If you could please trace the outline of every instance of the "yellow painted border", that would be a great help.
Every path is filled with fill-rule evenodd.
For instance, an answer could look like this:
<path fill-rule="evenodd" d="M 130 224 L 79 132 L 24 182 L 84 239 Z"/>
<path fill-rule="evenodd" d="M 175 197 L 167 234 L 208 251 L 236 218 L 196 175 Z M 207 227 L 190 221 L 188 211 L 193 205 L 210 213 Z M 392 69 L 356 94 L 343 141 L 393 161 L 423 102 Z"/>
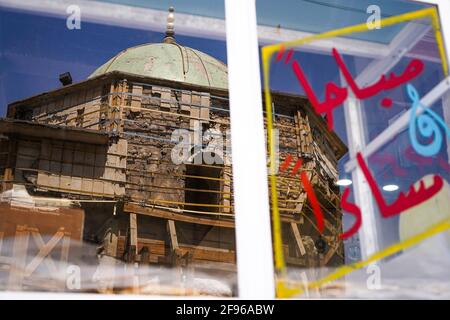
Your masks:
<path fill-rule="evenodd" d="M 385 258 L 417 244 L 422 241 L 428 238 L 450 229 L 450 220 L 444 220 L 443 222 L 431 227 L 425 231 L 404 241 L 392 245 L 376 253 L 365 260 L 341 267 L 329 275 L 317 281 L 310 283 L 306 286 L 310 289 L 318 288 L 327 283 L 338 279 L 358 269 L 365 267 L 374 262 Z M 284 298 L 288 298 L 293 296 L 302 294 L 304 290 L 304 285 L 300 284 L 290 287 L 286 285 L 283 279 L 277 280 L 277 297 Z"/>
<path fill-rule="evenodd" d="M 270 91 L 270 63 L 273 55 L 282 48 L 287 49 L 314 41 L 351 34 L 370 31 L 365 23 L 357 25 L 351 26 L 303 38 L 272 45 L 262 47 L 263 78 L 264 82 L 265 106 L 267 117 L 267 123 L 269 150 L 270 168 L 270 172 L 276 172 L 275 146 L 273 133 L 272 97 Z M 281 278 L 277 282 L 277 297 L 289 297 L 293 295 L 302 293 L 302 289 L 291 289 L 286 286 L 283 280 L 286 274 L 286 268 L 282 245 L 281 227 L 276 186 L 276 176 L 271 173 L 269 177 L 270 185 L 270 190 L 272 201 L 272 216 L 274 247 L 275 268 Z M 380 21 L 381 27 L 385 27 L 400 23 L 417 19 L 429 18 L 433 27 L 442 63 L 444 74 L 448 76 L 448 64 L 446 58 L 437 9 L 433 7 L 383 19 Z M 363 267 L 375 261 L 386 257 L 392 254 L 408 247 L 424 239 L 437 233 L 433 228 L 423 234 L 406 241 L 395 244 L 375 254 L 366 260 L 349 266 L 344 266 L 338 269 L 332 274 L 310 285 L 312 287 L 318 287 L 330 281 L 336 280 L 352 271 Z M 450 226 L 450 222 L 446 222 L 436 229 L 442 231 L 447 230 Z"/>

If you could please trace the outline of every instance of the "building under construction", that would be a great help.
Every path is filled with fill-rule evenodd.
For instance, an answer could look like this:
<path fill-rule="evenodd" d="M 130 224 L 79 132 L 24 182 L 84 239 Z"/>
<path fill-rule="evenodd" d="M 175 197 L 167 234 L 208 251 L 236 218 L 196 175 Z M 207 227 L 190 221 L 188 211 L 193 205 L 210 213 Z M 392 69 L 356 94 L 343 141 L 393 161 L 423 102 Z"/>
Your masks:
<path fill-rule="evenodd" d="M 172 161 L 172 149 L 177 143 L 171 139 L 175 129 L 184 129 L 193 134 L 198 127 L 204 132 L 211 129 L 226 134 L 230 124 L 226 65 L 205 53 L 178 44 L 175 39 L 172 22 L 162 43 L 146 44 L 126 49 L 98 68 L 87 80 L 72 84 L 67 74 L 62 77 L 63 87 L 9 104 L 6 118 L 0 120 L 2 193 L 0 228 L 0 239 L 19 237 L 35 240 L 44 235 L 51 236 L 36 249 L 37 262 L 32 263 L 20 257 L 32 241 L 16 240 L 8 254 L 0 250 L 1 262 L 7 266 L 9 259 L 15 259 L 14 267 L 6 268 L 8 285 L 21 288 L 39 266 L 49 259 L 68 259 L 71 254 L 71 241 L 77 240 L 98 245 L 102 255 L 143 265 L 175 267 L 180 274 L 204 272 L 217 276 L 230 277 L 236 273 L 232 165 L 221 153 L 212 155 L 223 159 L 213 164 L 204 162 L 205 140 L 192 147 L 190 162 L 178 164 Z M 303 158 L 302 170 L 306 171 L 321 205 L 325 220 L 325 232 L 319 235 L 312 209 L 299 178 L 290 175 L 290 169 L 277 174 L 278 203 L 281 216 L 286 264 L 302 268 L 339 265 L 344 263 L 343 243 L 338 237 L 342 230 L 339 187 L 335 185 L 338 178 L 337 162 L 348 150 L 336 134 L 329 131 L 323 118 L 314 112 L 306 98 L 273 92 L 274 125 L 279 131 L 280 164 L 289 153 L 293 158 Z M 52 240 L 62 243 L 61 253 L 51 254 L 51 247 L 43 247 Z"/>

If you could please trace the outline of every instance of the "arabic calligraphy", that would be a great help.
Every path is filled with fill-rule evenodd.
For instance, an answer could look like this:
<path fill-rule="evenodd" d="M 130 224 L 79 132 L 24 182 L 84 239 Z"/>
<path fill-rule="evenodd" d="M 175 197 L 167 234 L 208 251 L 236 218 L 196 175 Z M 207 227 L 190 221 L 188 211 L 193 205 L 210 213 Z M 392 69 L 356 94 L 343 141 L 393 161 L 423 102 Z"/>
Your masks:
<path fill-rule="evenodd" d="M 363 173 L 365 178 L 368 183 L 377 204 L 380 212 L 383 218 L 388 218 L 400 214 L 408 209 L 413 207 L 431 198 L 441 190 L 443 186 L 443 181 L 442 177 L 435 175 L 433 178 L 433 183 L 430 187 L 426 188 L 424 182 L 420 181 L 418 190 L 415 190 L 413 185 L 411 185 L 407 194 L 401 192 L 395 201 L 391 204 L 387 204 L 375 180 L 363 158 L 361 153 L 357 153 L 357 161 L 359 166 Z M 349 188 L 346 188 L 342 197 L 341 204 L 343 210 L 352 214 L 356 220 L 353 226 L 339 237 L 345 239 L 350 237 L 357 232 L 362 223 L 361 209 L 354 204 L 348 202 Z"/>
<path fill-rule="evenodd" d="M 392 204 L 388 205 L 385 201 L 380 190 L 379 189 L 376 182 L 362 156 L 361 153 L 357 153 L 357 162 L 365 177 L 366 181 L 367 181 L 383 217 L 387 218 L 396 215 L 429 199 L 435 195 L 436 193 L 440 191 L 443 185 L 443 181 L 442 177 L 435 175 L 433 178 L 433 185 L 425 189 L 424 181 L 420 181 L 419 189 L 416 191 L 413 185 L 410 186 L 409 191 L 407 195 L 401 192 L 396 200 Z"/>
<path fill-rule="evenodd" d="M 450 138 L 450 130 L 442 119 L 437 114 L 421 105 L 419 95 L 413 85 L 408 82 L 420 75 L 424 68 L 423 62 L 417 59 L 412 59 L 399 76 L 392 72 L 388 75 L 382 74 L 377 82 L 362 88 L 356 82 L 338 51 L 333 47 L 332 54 L 341 73 L 346 83 L 346 87 L 341 87 L 330 81 L 325 84 L 325 100 L 320 101 L 307 78 L 298 60 L 293 60 L 291 64 L 292 69 L 299 83 L 303 88 L 315 111 L 319 114 L 325 114 L 329 131 L 334 130 L 333 110 L 343 104 L 349 96 L 349 88 L 357 99 L 364 100 L 406 84 L 406 90 L 413 104 L 409 128 L 409 133 L 412 147 L 420 156 L 435 156 L 442 146 L 442 135 L 439 126 L 445 129 L 446 133 Z M 396 200 L 389 204 L 385 200 L 361 153 L 357 153 L 357 162 L 370 188 L 383 218 L 389 218 L 399 214 L 431 198 L 443 188 L 443 180 L 441 176 L 433 175 L 433 185 L 426 187 L 424 181 L 420 181 L 416 191 L 413 184 L 406 193 L 400 192 Z M 355 220 L 351 228 L 341 234 L 338 238 L 343 239 L 349 238 L 358 231 L 362 224 L 361 210 L 356 204 L 349 202 L 350 190 L 348 186 L 344 191 L 341 198 L 341 206 L 344 211 L 354 216 Z M 323 214 L 319 203 L 306 173 L 302 171 L 300 175 L 301 181 L 316 218 L 318 230 L 322 234 L 324 227 Z M 394 166 L 395 173 L 402 176 L 407 175 L 406 171 L 397 165 L 394 157 L 387 155 L 387 162 Z M 384 97 L 379 104 L 385 108 L 390 108 L 393 104 L 392 99 Z M 427 144 L 421 144 L 416 137 L 417 130 L 424 139 L 428 138 L 433 140 Z M 290 63 L 294 51 L 290 49 L 284 60 L 284 64 Z M 282 46 L 276 57 L 276 61 L 280 61 L 285 53 L 285 48 Z M 281 169 L 286 169 L 293 158 L 289 154 Z M 292 171 L 292 176 L 298 171 L 302 163 L 299 159 Z M 419 106 L 425 110 L 425 114 L 417 115 Z"/>
<path fill-rule="evenodd" d="M 412 84 L 407 84 L 406 90 L 412 102 L 411 116 L 409 123 L 409 135 L 412 146 L 417 153 L 423 156 L 434 156 L 439 152 L 442 146 L 443 139 L 442 134 L 439 128 L 439 124 L 446 132 L 447 136 L 450 136 L 450 129 L 441 117 L 429 108 L 427 108 L 421 104 L 418 92 Z M 421 136 L 425 138 L 434 138 L 430 144 L 423 144 L 418 141 L 416 133 L 417 128 Z M 417 115 L 419 107 L 423 109 L 425 112 L 419 115 Z"/>
<path fill-rule="evenodd" d="M 333 56 L 349 87 L 357 99 L 366 99 L 374 96 L 384 91 L 388 91 L 400 86 L 408 82 L 422 73 L 424 66 L 423 62 L 417 59 L 412 59 L 401 75 L 395 75 L 392 71 L 388 76 L 382 75 L 378 81 L 371 85 L 364 88 L 360 88 L 354 79 L 340 54 L 334 47 L 332 51 Z M 334 126 L 333 110 L 341 105 L 348 97 L 348 89 L 345 87 L 341 87 L 332 82 L 325 83 L 325 97 L 324 101 L 320 102 L 315 93 L 298 61 L 294 60 L 292 63 L 292 69 L 296 77 L 317 113 L 326 115 L 329 131 L 333 130 Z M 392 100 L 389 98 L 382 98 L 381 105 L 387 109 L 392 106 Z M 277 60 L 281 59 L 281 55 L 277 55 Z M 279 52 L 282 56 L 284 50 Z M 289 58 L 293 55 L 290 51 Z M 287 57 L 285 63 L 289 59 Z"/>
<path fill-rule="evenodd" d="M 433 156 L 437 154 L 441 148 L 443 139 L 439 126 L 443 128 L 450 138 L 450 129 L 445 123 L 440 116 L 428 108 L 424 107 L 420 102 L 420 98 L 418 93 L 414 86 L 408 82 L 420 75 L 423 71 L 424 65 L 422 61 L 417 59 L 412 59 L 401 74 L 397 75 L 391 72 L 388 76 L 384 74 L 373 84 L 363 88 L 359 87 L 337 49 L 333 48 L 332 53 L 337 65 L 343 76 L 348 86 L 355 97 L 361 100 L 375 96 L 382 92 L 391 90 L 405 84 L 407 92 L 412 102 L 412 107 L 409 128 L 409 134 L 412 146 L 417 153 L 424 156 Z M 295 59 L 292 63 L 292 69 L 298 81 L 303 88 L 309 100 L 317 113 L 326 115 L 328 127 L 331 132 L 334 128 L 334 123 L 333 110 L 340 106 L 345 102 L 349 95 L 347 87 L 341 87 L 332 82 L 327 82 L 325 86 L 325 100 L 320 102 L 307 78 L 299 62 Z M 382 98 L 380 105 L 385 108 L 390 108 L 393 103 L 391 98 Z M 431 143 L 425 144 L 418 141 L 416 130 L 424 138 L 434 137 Z M 294 51 L 290 49 L 284 61 L 286 65 L 291 59 Z M 285 52 L 283 46 L 276 57 L 277 62 L 281 60 Z M 418 115 L 419 107 L 423 109 L 426 113 Z"/>
<path fill-rule="evenodd" d="M 395 201 L 390 204 L 387 204 L 379 188 L 375 179 L 369 169 L 361 153 L 357 152 L 357 159 L 358 165 L 362 171 L 365 178 L 368 183 L 377 204 L 382 217 L 387 218 L 397 215 L 417 205 L 430 199 L 442 189 L 443 185 L 443 178 L 436 175 L 433 178 L 433 184 L 427 188 L 422 180 L 419 183 L 419 187 L 416 191 L 412 184 L 407 193 L 401 192 Z M 361 210 L 356 204 L 349 202 L 350 189 L 348 186 L 344 191 L 341 197 L 341 208 L 346 212 L 354 216 L 355 220 L 351 228 L 339 235 L 339 238 L 343 240 L 351 237 L 358 231 L 362 224 L 362 217 Z M 312 185 L 305 171 L 300 171 L 300 178 L 308 199 L 310 203 L 317 222 L 317 228 L 319 233 L 323 233 L 324 227 L 324 216 L 319 202 L 316 196 Z M 294 176 L 300 169 L 303 163 L 301 158 L 296 161 L 290 175 Z M 280 167 L 280 171 L 286 170 L 289 166 L 292 160 L 292 156 L 288 154 L 284 162 Z"/>

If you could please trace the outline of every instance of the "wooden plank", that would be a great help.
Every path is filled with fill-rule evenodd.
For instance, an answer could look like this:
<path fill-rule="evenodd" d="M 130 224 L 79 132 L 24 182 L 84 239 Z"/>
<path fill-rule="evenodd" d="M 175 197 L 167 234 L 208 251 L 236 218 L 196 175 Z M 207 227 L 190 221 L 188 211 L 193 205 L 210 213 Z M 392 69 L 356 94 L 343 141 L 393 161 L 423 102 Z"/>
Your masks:
<path fill-rule="evenodd" d="M 133 255 L 137 255 L 138 245 L 137 225 L 137 215 L 132 213 L 131 212 L 129 219 L 130 227 L 129 225 L 130 231 L 130 249 Z"/>
<path fill-rule="evenodd" d="M 139 85 L 133 84 L 132 89 L 132 97 L 131 106 L 134 107 L 140 107 L 142 98 L 143 87 Z"/>
<path fill-rule="evenodd" d="M 104 192 L 104 182 L 96 179 L 94 179 L 93 182 L 93 191 L 98 194 L 103 194 Z"/>
<path fill-rule="evenodd" d="M 179 249 L 179 247 L 177 235 L 175 226 L 175 222 L 172 220 L 168 220 L 167 223 L 167 227 L 170 239 L 170 246 L 173 252 Z"/>
<path fill-rule="evenodd" d="M 182 221 L 190 223 L 200 224 L 228 228 L 234 228 L 234 221 L 203 218 L 189 216 L 184 214 L 180 214 L 168 211 L 146 207 L 143 207 L 132 203 L 128 203 L 124 205 L 124 212 L 133 213 L 151 216 L 167 219 L 170 219 L 178 221 Z"/>
<path fill-rule="evenodd" d="M 13 263 L 11 267 L 9 276 L 8 285 L 9 290 L 16 290 L 21 289 L 23 280 L 27 254 L 29 237 L 29 233 L 25 226 L 17 225 L 14 239 L 13 250 Z"/>
<path fill-rule="evenodd" d="M 200 110 L 200 117 L 205 119 L 209 119 L 209 115 L 210 115 L 209 111 L 210 103 L 210 98 L 209 94 L 203 94 L 201 97 L 201 104 L 202 108 Z"/>
<path fill-rule="evenodd" d="M 17 147 L 17 143 L 16 141 L 12 141 L 10 140 L 8 144 L 8 153 L 6 167 L 4 171 L 4 175 L 3 180 L 5 181 L 2 186 L 2 190 L 3 192 L 7 190 L 12 189 L 13 185 L 12 181 L 14 180 L 14 176 L 12 168 L 15 167 L 16 159 Z"/>
<path fill-rule="evenodd" d="M 181 255 L 192 254 L 193 262 L 208 261 L 223 262 L 232 264 L 236 264 L 236 258 L 235 251 L 233 250 L 219 248 L 184 244 L 179 242 L 179 250 Z M 167 257 L 168 253 L 167 244 L 162 240 L 142 238 L 138 238 L 138 243 L 139 251 L 144 247 L 149 248 L 150 261 L 157 262 L 159 258 Z M 119 255 L 123 253 L 125 240 L 125 236 L 119 236 L 118 241 L 118 249 L 117 254 Z"/>
<path fill-rule="evenodd" d="M 167 222 L 167 226 L 169 237 L 170 247 L 171 249 L 170 258 L 174 267 L 176 268 L 178 274 L 181 275 L 182 270 L 181 267 L 181 259 L 183 255 L 179 247 L 177 235 L 175 226 L 175 222 L 172 220 L 168 220 Z"/>
<path fill-rule="evenodd" d="M 64 235 L 62 244 L 61 249 L 61 256 L 60 261 L 63 262 L 67 262 L 69 257 L 70 241 L 70 236 L 68 235 Z"/>
<path fill-rule="evenodd" d="M 92 179 L 84 178 L 82 180 L 82 192 L 84 192 L 91 193 L 93 190 L 93 181 Z"/>
<path fill-rule="evenodd" d="M 49 175 L 46 173 L 38 172 L 37 183 L 38 186 L 50 186 Z"/>
<path fill-rule="evenodd" d="M 181 112 L 183 112 L 185 114 L 189 114 L 190 112 L 191 106 L 190 108 L 191 102 L 191 92 L 187 91 L 183 91 L 181 94 L 181 103 L 182 101 L 181 108 Z"/>
<path fill-rule="evenodd" d="M 127 147 L 128 141 L 125 139 L 119 139 L 118 143 L 117 144 L 117 154 L 125 156 L 127 155 Z"/>
<path fill-rule="evenodd" d="M 301 212 L 303 208 L 303 206 L 307 198 L 307 195 L 305 191 L 301 191 L 299 197 L 295 200 L 300 202 L 296 204 L 295 211 Z M 300 215 L 302 220 L 303 220 L 303 217 L 300 212 L 299 215 Z"/>
<path fill-rule="evenodd" d="M 60 177 L 59 175 L 51 174 L 49 177 L 48 181 L 49 183 L 49 187 L 56 188 L 54 189 L 59 189 L 60 183 Z"/>
<path fill-rule="evenodd" d="M 47 257 L 54 248 L 59 241 L 64 237 L 63 229 L 60 228 L 55 234 L 49 241 L 45 244 L 39 232 L 34 229 L 31 233 L 36 244 L 39 250 L 38 254 L 34 257 L 30 263 L 26 266 L 25 271 L 25 275 L 30 276 L 39 265 L 44 261 L 50 272 L 56 274 L 58 271 L 54 263 L 50 258 L 46 259 Z"/>
<path fill-rule="evenodd" d="M 294 117 L 295 127 L 296 136 L 297 146 L 298 151 L 303 152 L 304 152 L 304 148 L 302 143 L 300 127 L 300 113 L 298 110 Z"/>
<path fill-rule="evenodd" d="M 82 178 L 80 177 L 71 177 L 71 190 L 75 190 L 73 191 L 77 192 L 81 190 L 82 190 Z"/>
<path fill-rule="evenodd" d="M 181 214 L 149 207 L 145 207 L 132 203 L 126 203 L 124 206 L 124 212 L 129 213 L 133 213 L 156 217 L 166 219 L 170 219 L 178 221 L 183 221 L 189 223 L 208 225 L 226 228 L 234 228 L 234 221 L 230 220 L 222 220 L 205 218 L 197 217 L 193 217 L 185 214 Z M 281 221 L 286 222 L 294 222 L 299 223 L 299 219 L 291 216 L 281 215 Z"/>
<path fill-rule="evenodd" d="M 309 152 L 311 152 L 311 148 L 313 144 L 313 139 L 312 130 L 310 125 L 310 121 L 308 115 L 305 116 L 306 122 L 306 128 L 308 133 L 306 137 L 307 145 L 310 147 Z"/>
<path fill-rule="evenodd" d="M 298 226 L 296 223 L 292 222 L 290 223 L 293 234 L 296 241 L 297 246 L 301 255 L 302 256 L 306 254 L 306 251 L 299 231 Z"/>
<path fill-rule="evenodd" d="M 115 155 L 109 154 L 107 154 L 106 159 L 106 161 L 105 165 L 109 167 L 119 167 L 120 163 L 120 157 Z"/>
<path fill-rule="evenodd" d="M 72 180 L 70 176 L 65 176 L 61 175 L 60 178 L 60 183 L 59 187 L 62 189 L 68 190 L 72 190 L 72 186 L 71 184 Z"/>
<path fill-rule="evenodd" d="M 12 172 L 12 168 L 5 168 L 4 173 L 2 191 L 5 191 L 11 189 L 13 185 L 12 182 L 14 179 L 13 173 Z"/>
<path fill-rule="evenodd" d="M 111 222 L 109 226 L 108 232 L 106 234 L 104 239 L 103 240 L 104 250 L 104 254 L 113 257 L 117 257 L 118 251 L 119 232 L 118 221 L 114 218 Z"/>
<path fill-rule="evenodd" d="M 221 184 L 221 188 L 224 193 L 223 195 L 222 193 L 222 204 L 224 207 L 222 208 L 222 212 L 225 213 L 230 213 L 231 211 L 231 183 L 232 185 L 231 176 L 232 176 L 231 172 L 231 168 L 227 167 L 226 166 L 223 170 L 223 177 L 224 181 Z"/>
<path fill-rule="evenodd" d="M 167 102 L 163 102 L 163 100 L 167 101 L 171 100 L 171 90 L 166 88 L 161 88 L 161 102 L 160 106 L 161 110 L 162 110 L 170 111 L 171 104 Z"/>
<path fill-rule="evenodd" d="M 103 185 L 104 185 L 104 189 L 103 193 L 106 195 L 114 195 L 114 187 L 113 183 L 109 182 L 104 182 Z"/>
<path fill-rule="evenodd" d="M 34 137 L 42 139 L 58 139 L 66 141 L 83 142 L 97 144 L 105 144 L 108 142 L 108 138 L 107 134 L 97 131 L 79 128 L 63 126 L 50 126 L 43 123 L 12 119 L 0 119 L 0 133 L 18 134 L 29 137 Z M 57 161 L 62 159 L 53 159 Z"/>
<path fill-rule="evenodd" d="M 190 113 L 190 117 L 192 117 L 190 120 L 190 128 L 191 130 L 195 130 L 200 122 L 200 111 L 198 107 L 191 107 Z"/>

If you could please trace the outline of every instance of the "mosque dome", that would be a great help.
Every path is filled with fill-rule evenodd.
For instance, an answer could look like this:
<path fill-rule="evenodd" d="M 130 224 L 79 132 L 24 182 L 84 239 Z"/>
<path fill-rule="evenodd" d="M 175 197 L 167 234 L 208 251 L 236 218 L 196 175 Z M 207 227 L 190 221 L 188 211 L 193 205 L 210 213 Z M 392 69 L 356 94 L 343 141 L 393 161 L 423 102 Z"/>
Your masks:
<path fill-rule="evenodd" d="M 227 66 L 222 62 L 200 51 L 177 44 L 172 37 L 172 41 L 166 41 L 163 43 L 145 44 L 129 48 L 121 52 L 94 71 L 88 78 L 91 78 L 114 71 L 124 72 L 141 76 L 181 82 L 196 85 L 224 89 L 228 89 L 227 72 Z"/>

